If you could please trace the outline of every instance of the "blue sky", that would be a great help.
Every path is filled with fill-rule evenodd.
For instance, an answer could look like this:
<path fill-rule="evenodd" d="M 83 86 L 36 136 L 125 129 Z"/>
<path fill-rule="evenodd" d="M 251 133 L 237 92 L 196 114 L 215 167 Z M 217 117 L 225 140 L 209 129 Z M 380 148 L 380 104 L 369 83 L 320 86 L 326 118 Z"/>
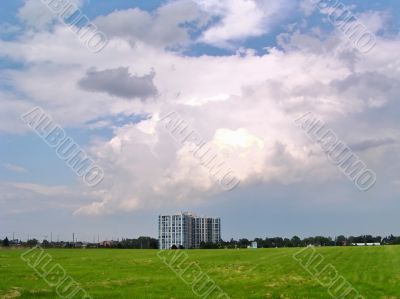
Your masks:
<path fill-rule="evenodd" d="M 236 237 L 355 234 L 369 233 L 380 234 L 400 233 L 394 214 L 400 206 L 397 201 L 400 186 L 398 156 L 398 85 L 400 5 L 398 1 L 375 1 L 347 0 L 342 2 L 377 40 L 371 52 L 364 54 L 327 19 L 329 11 L 320 11 L 307 0 L 263 1 L 155 1 L 81 1 L 81 10 L 109 39 L 107 46 L 95 55 L 39 0 L 2 2 L 0 15 L 0 237 L 15 231 L 21 235 L 48 235 L 49 226 L 62 238 L 68 238 L 72 230 L 88 240 L 99 234 L 105 238 L 146 235 L 156 236 L 156 215 L 181 210 L 222 217 L 223 238 Z M 346 144 L 355 145 L 355 151 L 366 164 L 377 173 L 377 184 L 369 192 L 360 192 L 291 121 L 296 115 L 311 111 L 325 121 Z M 42 107 L 105 171 L 105 183 L 92 190 L 20 119 L 20 115 L 36 106 Z M 219 153 L 240 178 L 240 187 L 225 193 L 191 154 L 187 145 L 176 143 L 158 120 L 170 111 L 177 111 L 208 142 L 218 148 Z"/>

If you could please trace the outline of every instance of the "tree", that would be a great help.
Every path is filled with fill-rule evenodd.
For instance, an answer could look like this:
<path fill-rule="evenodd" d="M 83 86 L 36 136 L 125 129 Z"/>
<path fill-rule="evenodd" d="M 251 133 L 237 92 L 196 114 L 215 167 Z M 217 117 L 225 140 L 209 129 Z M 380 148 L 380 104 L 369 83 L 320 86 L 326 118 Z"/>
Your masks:
<path fill-rule="evenodd" d="M 273 245 L 273 242 L 271 238 L 266 237 L 262 244 L 263 244 L 262 247 L 267 248 L 275 247 Z"/>
<path fill-rule="evenodd" d="M 293 247 L 291 240 L 287 238 L 284 238 L 283 242 L 283 246 L 286 247 Z"/>
<path fill-rule="evenodd" d="M 291 240 L 291 242 L 293 247 L 297 247 L 301 246 L 301 239 L 297 236 L 293 236 Z"/>
<path fill-rule="evenodd" d="M 254 241 L 257 242 L 257 246 L 258 248 L 262 248 L 263 246 L 263 239 L 259 238 L 255 238 Z"/>
<path fill-rule="evenodd" d="M 272 238 L 272 246 L 275 247 L 283 247 L 284 242 L 283 238 L 279 237 L 276 237 Z"/>
<path fill-rule="evenodd" d="M 368 243 L 374 243 L 375 240 L 373 236 L 371 235 L 367 235 L 363 238 L 365 238 L 365 242 Z"/>
<path fill-rule="evenodd" d="M 176 245 L 175 244 L 171 246 L 171 249 L 175 250 L 178 249 Z"/>
<path fill-rule="evenodd" d="M 373 243 L 381 243 L 382 241 L 382 237 L 380 236 L 376 236 L 378 237 L 375 237 L 373 241 L 375 242 Z"/>
<path fill-rule="evenodd" d="M 206 242 L 202 241 L 200 244 L 200 249 L 216 249 L 220 248 L 220 244 L 211 242 Z"/>
<path fill-rule="evenodd" d="M 10 243 L 9 245 L 9 241 L 7 237 L 2 241 L 2 246 L 5 247 L 9 247 Z"/>
<path fill-rule="evenodd" d="M 34 247 L 38 244 L 38 240 L 34 239 L 29 240 L 27 241 L 27 245 L 30 247 Z"/>
<path fill-rule="evenodd" d="M 247 248 L 247 245 L 248 247 L 251 243 L 248 239 L 244 238 L 243 239 L 239 239 L 238 244 L 239 247 L 242 248 Z"/>
<path fill-rule="evenodd" d="M 336 237 L 336 242 L 335 240 L 336 246 L 343 246 L 347 244 L 347 241 L 345 236 L 341 235 L 340 235 Z"/>

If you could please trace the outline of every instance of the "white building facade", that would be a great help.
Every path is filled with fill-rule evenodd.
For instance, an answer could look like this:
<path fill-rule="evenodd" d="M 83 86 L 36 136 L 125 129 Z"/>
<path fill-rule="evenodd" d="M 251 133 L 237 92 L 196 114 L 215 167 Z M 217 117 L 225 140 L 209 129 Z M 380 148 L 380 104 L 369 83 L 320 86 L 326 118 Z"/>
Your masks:
<path fill-rule="evenodd" d="M 199 248 L 201 242 L 207 242 L 218 243 L 221 239 L 221 223 L 220 218 L 199 217 L 191 213 L 183 212 L 170 215 L 160 215 L 158 224 L 159 232 L 159 249 L 169 249 L 174 245 L 179 248 L 181 246 L 185 248 Z"/>

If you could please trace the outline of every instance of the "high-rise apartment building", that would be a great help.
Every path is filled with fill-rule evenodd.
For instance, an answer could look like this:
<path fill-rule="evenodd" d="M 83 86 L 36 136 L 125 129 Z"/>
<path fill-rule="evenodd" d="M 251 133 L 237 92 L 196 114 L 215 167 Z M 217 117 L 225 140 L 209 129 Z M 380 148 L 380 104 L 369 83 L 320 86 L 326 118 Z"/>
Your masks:
<path fill-rule="evenodd" d="M 183 212 L 170 215 L 159 215 L 159 249 L 169 249 L 174 245 L 178 247 L 182 246 L 185 248 L 199 248 L 201 242 L 207 242 L 218 243 L 221 239 L 221 223 L 220 218 L 199 217 L 191 213 Z"/>

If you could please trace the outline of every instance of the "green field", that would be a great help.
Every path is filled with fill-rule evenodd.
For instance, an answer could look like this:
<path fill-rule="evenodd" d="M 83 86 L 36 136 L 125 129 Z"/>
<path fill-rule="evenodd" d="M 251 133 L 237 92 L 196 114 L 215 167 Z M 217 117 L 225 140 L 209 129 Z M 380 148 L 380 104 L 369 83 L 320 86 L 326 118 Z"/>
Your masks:
<path fill-rule="evenodd" d="M 183 282 L 157 255 L 158 251 L 150 250 L 64 249 L 51 249 L 46 251 L 53 259 L 51 264 L 58 264 L 94 298 L 200 298 L 193 293 L 191 286 Z M 299 251 L 299 248 L 283 249 L 201 250 L 182 251 L 188 254 L 188 262 L 196 262 L 201 270 L 232 298 L 331 298 L 327 290 L 293 258 L 293 254 Z M 318 248 L 317 252 L 325 258 L 323 264 L 330 264 L 365 298 L 400 298 L 400 246 L 386 246 L 382 247 L 352 247 Z M 20 256 L 25 250 L 9 249 L 0 249 L 0 298 L 58 298 L 54 287 L 49 286 Z"/>

